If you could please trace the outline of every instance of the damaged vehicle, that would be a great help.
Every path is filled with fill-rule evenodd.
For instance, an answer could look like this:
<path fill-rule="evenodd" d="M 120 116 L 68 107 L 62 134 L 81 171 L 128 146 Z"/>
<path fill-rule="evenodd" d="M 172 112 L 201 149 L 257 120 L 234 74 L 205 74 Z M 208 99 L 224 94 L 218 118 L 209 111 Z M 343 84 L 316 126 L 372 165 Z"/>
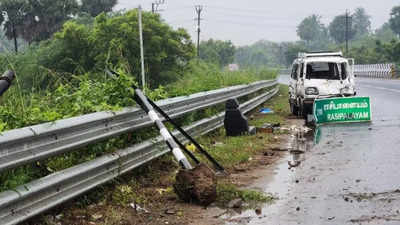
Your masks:
<path fill-rule="evenodd" d="M 292 114 L 305 117 L 308 115 L 313 113 L 313 108 L 314 100 L 319 98 L 347 97 L 356 95 L 353 66 L 355 60 L 344 58 L 342 52 L 310 52 L 308 53 L 300 53 L 293 63 L 289 85 L 289 101 Z"/>

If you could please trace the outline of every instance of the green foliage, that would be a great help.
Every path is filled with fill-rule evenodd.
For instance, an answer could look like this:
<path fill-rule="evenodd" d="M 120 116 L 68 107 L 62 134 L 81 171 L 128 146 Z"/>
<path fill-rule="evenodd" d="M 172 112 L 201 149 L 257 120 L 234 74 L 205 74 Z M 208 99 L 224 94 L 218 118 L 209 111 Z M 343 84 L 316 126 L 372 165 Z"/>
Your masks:
<path fill-rule="evenodd" d="M 78 4 L 76 0 L 46 0 L 36 1 L 28 0 L 29 9 L 24 17 L 24 30 L 23 37 L 27 42 L 31 43 L 35 41 L 40 41 L 49 39 L 53 33 L 59 30 L 64 22 L 72 18 L 72 15 L 74 15 L 79 11 Z"/>
<path fill-rule="evenodd" d="M 257 70 L 233 71 L 235 72 L 225 71 L 220 71 L 218 66 L 199 62 L 193 62 L 189 65 L 189 69 L 185 76 L 184 76 L 178 81 L 172 84 L 167 87 L 167 92 L 172 96 L 177 96 L 188 95 L 194 93 L 216 89 L 218 88 L 254 82 L 258 80 L 265 80 L 272 79 L 276 78 L 277 71 L 265 70 L 255 71 Z"/>
<path fill-rule="evenodd" d="M 393 31 L 398 35 L 400 35 L 400 6 L 395 6 L 397 7 L 393 7 L 390 14 L 391 17 L 389 21 L 390 26 Z"/>
<path fill-rule="evenodd" d="M 209 39 L 208 41 L 203 41 L 200 45 L 200 58 L 205 61 L 211 63 L 215 63 L 223 67 L 233 62 L 235 53 L 235 47 L 232 43 L 231 41 L 225 41 Z"/>
<path fill-rule="evenodd" d="M 76 0 L 43 0 L 39 1 L 23 0 L 3 0 L 0 4 L 0 9 L 2 12 L 6 12 L 7 16 L 0 15 L 0 22 L 5 21 L 4 28 L 5 32 L 8 39 L 14 39 L 16 43 L 19 36 L 29 43 L 37 41 L 48 39 L 53 33 L 59 29 L 64 22 L 77 12 L 78 4 Z M 15 50 L 17 53 L 17 45 L 15 45 Z"/>
<path fill-rule="evenodd" d="M 0 11 L 2 12 L 0 15 L 0 24 L 2 24 L 2 29 L 4 29 L 6 37 L 10 40 L 13 39 L 14 43 L 15 52 L 18 52 L 18 47 L 17 38 L 22 36 L 24 29 L 23 25 L 24 23 L 24 16 L 28 10 L 29 6 L 25 0 L 4 0 L 0 2 Z"/>
<path fill-rule="evenodd" d="M 121 15 L 113 17 L 109 17 L 104 14 L 99 15 L 96 19 L 93 27 L 80 25 L 75 22 L 69 22 L 64 25 L 63 30 L 55 35 L 55 39 L 53 44 L 59 47 L 55 52 L 51 47 L 50 49 L 52 56 L 43 62 L 51 69 L 57 71 L 65 71 L 72 74 L 78 71 L 103 71 L 105 67 L 112 66 L 123 68 L 131 74 L 139 77 L 140 71 L 140 52 L 138 26 L 137 10 L 133 10 Z M 143 14 L 144 43 L 146 66 L 146 74 L 151 77 L 148 82 L 151 87 L 156 87 L 161 84 L 165 84 L 176 79 L 176 75 L 182 74 L 185 67 L 194 54 L 194 48 L 189 36 L 186 31 L 182 29 L 174 30 L 160 19 L 159 15 L 148 13 Z"/>
<path fill-rule="evenodd" d="M 81 0 L 82 5 L 81 6 L 81 11 L 89 14 L 93 17 L 95 17 L 100 14 L 104 12 L 107 13 L 107 12 L 111 12 L 114 6 L 117 4 L 118 0 Z"/>
<path fill-rule="evenodd" d="M 263 40 L 255 43 L 249 46 L 245 46 L 237 48 L 235 56 L 235 62 L 240 65 L 241 68 L 253 68 L 274 67 L 278 67 L 281 65 L 285 64 L 283 54 L 284 50 L 283 48 L 284 44 L 279 44 L 272 42 Z"/>
<path fill-rule="evenodd" d="M 346 15 L 344 14 L 342 15 L 336 16 L 333 20 L 329 25 L 329 32 L 334 41 L 339 44 L 345 42 L 346 38 Z M 351 20 L 348 21 L 349 26 L 348 31 L 348 36 L 349 40 L 353 39 L 354 35 L 354 33 L 352 29 L 351 28 Z"/>
<path fill-rule="evenodd" d="M 367 14 L 365 9 L 361 7 L 357 8 L 356 8 L 354 13 L 352 15 L 352 29 L 355 34 L 355 38 L 361 38 L 365 36 L 368 36 L 371 32 L 371 16 L 370 16 Z"/>
<path fill-rule="evenodd" d="M 292 65 L 290 64 L 293 63 L 294 59 L 296 59 L 298 55 L 299 52 L 306 52 L 307 50 L 306 46 L 301 43 L 289 43 L 287 47 L 287 49 L 285 53 L 286 63 L 287 61 L 288 65 Z"/>
<path fill-rule="evenodd" d="M 328 31 L 324 24 L 322 24 L 321 19 L 322 17 L 318 15 L 314 14 L 308 17 L 307 17 L 298 25 L 297 29 L 297 33 L 300 38 L 310 44 L 313 42 L 315 43 L 317 42 L 321 43 L 329 41 L 328 32 Z"/>
<path fill-rule="evenodd" d="M 387 22 L 386 22 L 379 28 L 375 31 L 375 35 L 376 39 L 380 40 L 384 42 L 389 42 L 397 39 L 397 36 L 391 28 L 389 23 Z"/>
<path fill-rule="evenodd" d="M 373 40 L 364 41 L 364 43 L 359 46 L 354 46 L 356 47 L 351 48 L 349 56 L 355 58 L 356 63 L 361 64 L 365 64 L 388 63 L 395 63 L 400 64 L 400 41 L 395 39 L 389 42 L 383 42 L 379 40 Z"/>
<path fill-rule="evenodd" d="M 131 98 L 133 92 L 131 85 L 133 81 L 131 76 L 123 75 L 117 79 L 102 82 L 89 79 L 88 75 L 83 76 L 75 77 L 77 85 L 67 84 L 60 84 L 55 91 L 36 94 L 30 93 L 23 97 L 23 102 L 14 96 L 20 95 L 18 88 L 14 86 L 7 95 L 11 97 L 5 97 L 1 103 L 0 108 L 0 113 L 2 116 L 0 119 L 0 124 L 8 124 L 3 126 L 3 130 L 17 128 L 45 122 L 49 122 L 78 115 L 107 110 L 114 110 L 135 104 Z"/>

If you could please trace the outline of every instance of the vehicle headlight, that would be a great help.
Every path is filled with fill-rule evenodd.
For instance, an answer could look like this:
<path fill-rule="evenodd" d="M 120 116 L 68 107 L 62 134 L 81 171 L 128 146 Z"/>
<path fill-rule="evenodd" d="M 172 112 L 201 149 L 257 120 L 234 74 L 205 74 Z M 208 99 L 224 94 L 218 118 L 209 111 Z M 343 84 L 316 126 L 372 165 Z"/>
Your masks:
<path fill-rule="evenodd" d="M 308 95 L 318 95 L 319 93 L 318 89 L 315 87 L 308 87 L 307 89 L 306 87 L 305 94 Z"/>

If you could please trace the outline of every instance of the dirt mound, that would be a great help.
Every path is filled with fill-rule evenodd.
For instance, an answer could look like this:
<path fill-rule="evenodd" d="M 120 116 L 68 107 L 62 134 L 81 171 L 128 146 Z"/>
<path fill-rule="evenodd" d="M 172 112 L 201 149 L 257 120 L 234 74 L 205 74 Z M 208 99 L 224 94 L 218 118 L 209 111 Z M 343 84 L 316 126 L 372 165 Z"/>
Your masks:
<path fill-rule="evenodd" d="M 174 187 L 175 192 L 181 200 L 192 203 L 192 202 L 200 204 L 206 206 L 214 202 L 217 196 L 216 189 L 217 183 L 217 179 L 214 172 L 210 168 L 204 164 L 200 164 L 191 170 L 180 170 L 176 176 L 176 181 Z"/>

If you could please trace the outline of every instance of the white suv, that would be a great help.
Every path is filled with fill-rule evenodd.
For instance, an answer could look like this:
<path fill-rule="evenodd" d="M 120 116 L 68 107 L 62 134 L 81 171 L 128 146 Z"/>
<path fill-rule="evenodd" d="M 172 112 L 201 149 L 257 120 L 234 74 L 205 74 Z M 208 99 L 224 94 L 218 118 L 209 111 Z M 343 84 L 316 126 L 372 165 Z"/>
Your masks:
<path fill-rule="evenodd" d="M 306 117 L 308 114 L 312 114 L 313 104 L 315 99 L 320 98 L 343 97 L 356 95 L 353 69 L 354 61 L 355 60 L 343 58 L 342 52 L 314 52 L 310 53 L 299 53 L 298 58 L 293 62 L 289 88 L 289 100 L 291 111 L 293 114 Z"/>

